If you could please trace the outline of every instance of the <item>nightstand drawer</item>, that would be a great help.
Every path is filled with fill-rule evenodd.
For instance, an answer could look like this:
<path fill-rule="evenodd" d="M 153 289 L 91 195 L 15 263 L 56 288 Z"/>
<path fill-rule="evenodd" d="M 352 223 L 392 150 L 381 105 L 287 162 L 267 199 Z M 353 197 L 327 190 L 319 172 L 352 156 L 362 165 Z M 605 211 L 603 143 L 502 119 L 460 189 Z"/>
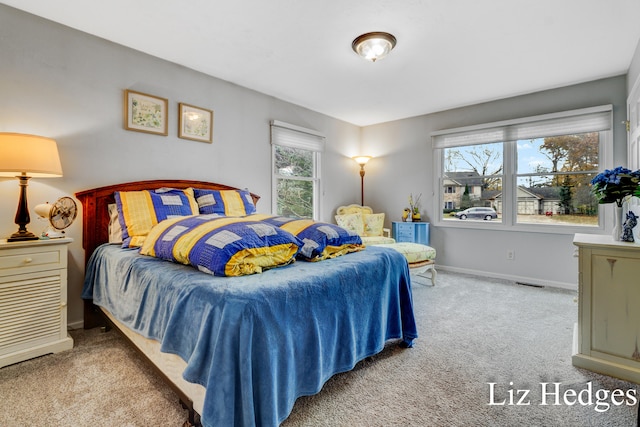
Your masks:
<path fill-rule="evenodd" d="M 61 251 L 59 247 L 48 249 L 44 248 L 40 251 L 35 251 L 31 248 L 17 248 L 0 252 L 0 276 L 11 275 L 53 269 L 66 268 L 66 251 Z"/>

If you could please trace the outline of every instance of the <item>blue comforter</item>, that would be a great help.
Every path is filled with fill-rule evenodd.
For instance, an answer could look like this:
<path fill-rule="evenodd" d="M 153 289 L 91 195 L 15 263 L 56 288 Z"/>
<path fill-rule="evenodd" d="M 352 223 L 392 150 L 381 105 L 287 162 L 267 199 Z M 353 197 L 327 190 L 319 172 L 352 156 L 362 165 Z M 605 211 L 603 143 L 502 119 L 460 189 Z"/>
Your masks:
<path fill-rule="evenodd" d="M 147 337 L 161 341 L 161 351 L 179 355 L 188 363 L 183 375 L 186 380 L 206 386 L 202 423 L 206 426 L 276 426 L 288 416 L 297 397 L 317 393 L 332 375 L 352 369 L 357 362 L 382 350 L 387 340 L 400 338 L 407 347 L 417 335 L 413 311 L 408 267 L 405 258 L 397 251 L 372 246 L 363 251 L 316 263 L 299 262 L 257 275 L 237 277 L 214 277 L 189 267 L 139 255 L 135 250 L 103 245 L 96 250 L 87 266 L 83 297 L 105 308 L 128 327 Z"/>

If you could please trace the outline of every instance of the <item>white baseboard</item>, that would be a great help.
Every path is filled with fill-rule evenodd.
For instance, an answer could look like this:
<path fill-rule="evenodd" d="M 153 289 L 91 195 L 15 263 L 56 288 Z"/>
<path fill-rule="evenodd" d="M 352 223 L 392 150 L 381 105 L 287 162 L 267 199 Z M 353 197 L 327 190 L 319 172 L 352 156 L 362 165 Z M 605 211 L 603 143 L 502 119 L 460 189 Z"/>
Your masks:
<path fill-rule="evenodd" d="M 492 272 L 454 267 L 436 264 L 438 271 L 448 271 L 485 277 L 508 280 L 520 283 L 535 285 L 540 286 L 557 288 L 577 291 L 578 287 L 577 283 L 570 283 L 554 281 L 544 280 L 529 277 L 503 274 L 499 274 Z"/>

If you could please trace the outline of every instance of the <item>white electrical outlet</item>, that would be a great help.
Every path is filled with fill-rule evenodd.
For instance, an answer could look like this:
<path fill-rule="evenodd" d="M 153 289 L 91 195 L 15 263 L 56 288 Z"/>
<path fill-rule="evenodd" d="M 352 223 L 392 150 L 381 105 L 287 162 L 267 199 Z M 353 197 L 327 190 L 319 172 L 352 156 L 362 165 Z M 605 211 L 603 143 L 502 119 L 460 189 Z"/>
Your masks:
<path fill-rule="evenodd" d="M 514 260 L 515 258 L 515 251 L 511 249 L 509 250 L 507 250 L 507 256 L 506 254 L 507 260 Z"/>

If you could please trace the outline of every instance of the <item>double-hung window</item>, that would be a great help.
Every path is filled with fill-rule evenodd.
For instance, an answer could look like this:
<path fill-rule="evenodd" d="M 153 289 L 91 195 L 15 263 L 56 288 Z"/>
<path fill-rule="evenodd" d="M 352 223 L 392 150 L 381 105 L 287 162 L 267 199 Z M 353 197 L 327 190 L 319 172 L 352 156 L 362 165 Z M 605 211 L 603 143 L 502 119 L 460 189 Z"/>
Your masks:
<path fill-rule="evenodd" d="M 590 181 L 603 166 L 609 166 L 612 149 L 612 107 L 608 105 L 435 132 L 432 136 L 436 162 L 435 169 L 437 182 L 439 223 L 443 225 L 488 226 L 502 226 L 532 229 L 564 226 L 599 227 L 599 205 L 591 193 Z M 494 209 L 498 217 L 494 219 L 487 215 L 472 215 L 477 209 L 464 214 L 465 210 L 477 207 Z"/>
<path fill-rule="evenodd" d="M 271 124 L 272 166 L 273 175 L 272 184 L 272 211 L 278 215 L 293 217 L 318 219 L 320 208 L 320 169 L 321 155 L 324 149 L 325 137 L 316 131 L 274 120 Z"/>

